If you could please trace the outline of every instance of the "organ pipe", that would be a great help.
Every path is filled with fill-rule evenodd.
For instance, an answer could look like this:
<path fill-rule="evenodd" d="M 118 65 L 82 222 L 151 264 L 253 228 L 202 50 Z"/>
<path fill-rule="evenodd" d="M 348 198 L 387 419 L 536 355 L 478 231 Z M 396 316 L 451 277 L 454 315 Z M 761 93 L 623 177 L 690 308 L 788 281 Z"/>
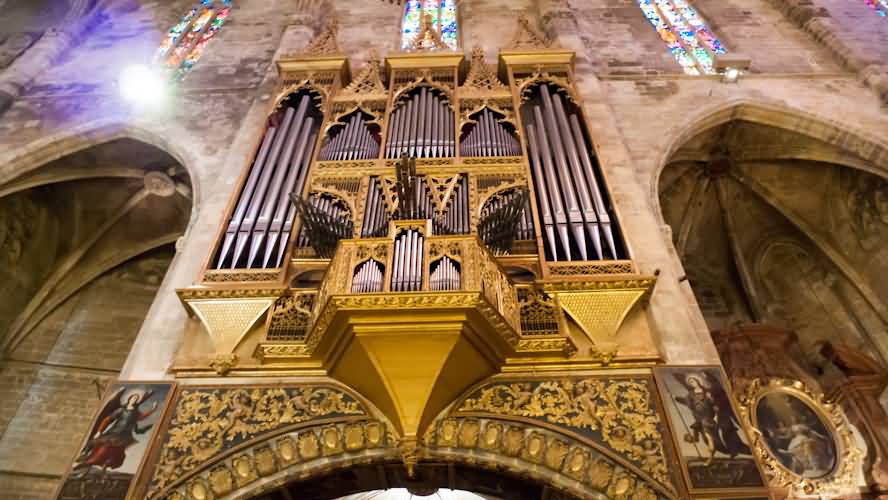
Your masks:
<path fill-rule="evenodd" d="M 552 260 L 573 261 L 577 250 L 581 260 L 619 258 L 613 226 L 606 202 L 606 194 L 599 186 L 589 145 L 584 135 L 576 112 L 568 109 L 560 93 L 551 93 L 548 84 L 541 84 L 534 98 L 521 108 L 528 139 L 529 158 L 546 245 Z"/>
<path fill-rule="evenodd" d="M 354 274 L 352 282 L 352 293 L 364 293 L 381 292 L 383 289 L 383 282 L 384 276 L 383 267 L 377 262 L 371 259 L 359 266 L 357 272 Z"/>
<path fill-rule="evenodd" d="M 351 115 L 347 123 L 341 127 L 337 134 L 330 139 L 322 149 L 320 155 L 320 160 L 357 160 L 378 158 L 379 152 L 379 145 L 374 137 L 361 113 L 356 113 Z"/>
<path fill-rule="evenodd" d="M 319 123 L 319 116 L 311 105 L 312 97 L 307 92 L 295 95 L 298 100 L 295 107 L 286 106 L 279 123 L 273 123 L 267 129 L 246 181 L 228 223 L 221 247 L 215 262 L 216 269 L 229 268 L 272 268 L 280 266 L 288 242 L 294 213 L 286 198 L 291 191 L 302 189 L 311 159 Z"/>
<path fill-rule="evenodd" d="M 477 116 L 476 124 L 464 137 L 461 144 L 461 156 L 512 156 L 520 154 L 520 144 L 515 136 L 508 132 L 503 123 L 497 120 L 495 113 L 486 108 Z"/>
<path fill-rule="evenodd" d="M 422 281 L 423 236 L 416 230 L 411 229 L 403 231 L 395 238 L 391 287 L 392 291 L 416 291 L 420 289 Z"/>
<path fill-rule="evenodd" d="M 396 158 L 404 154 L 414 158 L 448 157 L 454 156 L 454 126 L 453 113 L 444 95 L 436 89 L 423 86 L 413 92 L 390 115 L 388 129 L 388 137 L 385 152 L 387 158 Z"/>
<path fill-rule="evenodd" d="M 453 290 L 460 290 L 460 272 L 456 264 L 449 257 L 445 256 L 437 261 L 437 264 L 430 274 L 429 281 L 429 288 L 434 291 Z"/>

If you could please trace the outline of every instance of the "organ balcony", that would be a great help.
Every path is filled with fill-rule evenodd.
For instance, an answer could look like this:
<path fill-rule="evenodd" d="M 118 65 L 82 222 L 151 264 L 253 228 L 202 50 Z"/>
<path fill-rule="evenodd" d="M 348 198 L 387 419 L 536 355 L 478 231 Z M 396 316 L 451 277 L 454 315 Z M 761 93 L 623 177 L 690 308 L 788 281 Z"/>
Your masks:
<path fill-rule="evenodd" d="M 405 436 L 417 436 L 446 401 L 479 380 L 497 373 L 649 365 L 661 360 L 645 314 L 640 309 L 656 280 L 639 273 L 623 233 L 573 80 L 573 52 L 548 50 L 500 53 L 501 72 L 485 63 L 482 50 L 475 50 L 465 75 L 460 53 L 390 54 L 384 64 L 373 57 L 350 84 L 347 59 L 336 56 L 297 57 L 279 63 L 281 89 L 228 209 L 214 247 L 196 285 L 177 291 L 191 318 L 171 371 L 177 376 L 329 376 L 354 386 L 381 408 Z"/>

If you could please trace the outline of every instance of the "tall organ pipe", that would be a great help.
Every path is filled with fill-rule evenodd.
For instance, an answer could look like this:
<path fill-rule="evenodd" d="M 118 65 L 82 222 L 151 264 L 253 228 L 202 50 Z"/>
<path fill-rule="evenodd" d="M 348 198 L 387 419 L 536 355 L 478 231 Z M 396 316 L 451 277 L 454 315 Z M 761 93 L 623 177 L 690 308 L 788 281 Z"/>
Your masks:
<path fill-rule="evenodd" d="M 289 131 L 293 118 L 294 112 L 293 108 L 287 108 L 283 121 L 273 143 L 266 162 L 261 170 L 253 196 L 250 200 L 247 210 L 239 225 L 235 244 L 234 255 L 231 262 L 231 269 L 235 268 L 250 237 L 259 210 L 280 152 Z"/>
<path fill-rule="evenodd" d="M 553 99 L 546 99 L 549 97 L 547 89 L 544 85 L 542 89 L 544 99 L 544 103 L 548 101 L 554 101 L 554 109 L 560 137 L 567 152 L 573 180 L 575 181 L 583 214 L 587 224 L 587 232 L 591 239 L 598 259 L 603 258 L 599 228 L 599 222 L 590 195 L 590 190 L 583 171 L 576 145 L 573 138 L 563 105 L 561 96 L 556 93 Z"/>
<path fill-rule="evenodd" d="M 583 222 L 588 222 L 590 214 L 586 211 L 586 207 L 582 207 L 578 204 L 575 188 L 572 182 L 570 169 L 558 129 L 553 108 L 547 86 L 543 84 L 540 88 L 543 105 L 543 111 L 547 127 L 548 143 L 552 148 L 558 168 L 558 176 L 561 182 L 564 199 L 567 203 L 568 218 L 570 222 L 570 226 L 581 254 L 582 260 L 587 260 L 587 253 Z M 594 212 L 590 215 L 594 217 Z"/>
<path fill-rule="evenodd" d="M 524 123 L 528 141 L 528 151 L 540 214 L 548 250 L 554 260 L 572 260 L 571 249 L 578 249 L 581 259 L 619 258 L 611 218 L 608 212 L 605 195 L 598 182 L 591 152 L 577 115 L 558 92 L 551 92 L 548 84 L 541 84 L 538 89 L 538 99 L 524 105 Z M 591 243 L 594 251 L 587 253 L 587 241 Z M 555 244 L 556 239 L 552 229 L 553 224 L 560 245 Z"/>
<path fill-rule="evenodd" d="M 293 161 L 289 168 L 282 187 L 278 192 L 277 199 L 274 204 L 273 216 L 268 233 L 268 239 L 264 255 L 262 267 L 268 267 L 271 256 L 274 252 L 284 224 L 286 212 L 290 205 L 288 196 L 296 187 L 297 181 L 308 168 L 300 168 L 310 154 L 309 138 L 313 136 L 312 131 L 314 123 L 313 118 L 308 117 L 303 128 L 296 151 L 293 157 Z"/>
<path fill-rule="evenodd" d="M 542 159 L 541 163 L 548 192 L 551 198 L 550 202 L 555 220 L 555 224 L 562 247 L 567 260 L 571 260 L 570 242 L 568 230 L 568 214 L 563 203 L 561 189 L 550 154 L 546 138 L 545 128 L 539 107 L 533 107 L 535 122 L 534 128 L 528 128 L 529 134 L 535 129 L 541 131 L 536 138 L 538 142 L 531 138 L 532 147 L 538 147 L 539 155 Z"/>
<path fill-rule="evenodd" d="M 286 201 L 289 191 L 282 191 L 284 180 L 292 169 L 290 164 L 297 142 L 301 137 L 307 140 L 307 135 L 301 133 L 303 129 L 309 129 L 313 122 L 311 118 L 304 119 L 307 106 L 307 99 L 303 99 L 300 103 L 296 118 L 288 134 L 286 145 L 278 161 L 268 187 L 266 196 L 262 203 L 260 212 L 252 230 L 252 234 L 248 256 L 248 267 L 253 267 L 254 262 L 263 244 L 270 221 L 281 194 Z"/>
<path fill-rule="evenodd" d="M 265 134 L 256 159 L 252 167 L 246 184 L 240 196 L 236 206 L 235 211 L 230 220 L 224 238 L 222 248 L 217 258 L 216 269 L 221 269 L 228 255 L 240 224 L 263 168 L 269 149 L 274 138 L 277 128 L 270 125 Z"/>

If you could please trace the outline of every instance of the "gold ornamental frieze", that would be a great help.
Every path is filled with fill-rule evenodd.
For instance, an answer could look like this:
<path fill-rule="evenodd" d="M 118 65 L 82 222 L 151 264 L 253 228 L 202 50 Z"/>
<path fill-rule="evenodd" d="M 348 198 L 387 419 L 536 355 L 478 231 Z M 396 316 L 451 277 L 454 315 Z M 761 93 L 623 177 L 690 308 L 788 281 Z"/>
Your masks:
<path fill-rule="evenodd" d="M 603 495 L 610 499 L 640 500 L 677 499 L 674 489 L 668 489 L 618 462 L 595 448 L 557 432 L 525 423 L 494 418 L 448 417 L 440 421 L 426 439 L 428 458 L 459 461 L 461 456 L 470 453 L 473 461 L 486 467 L 501 468 L 517 475 L 568 486 L 567 491 L 579 498 L 599 498 Z"/>
<path fill-rule="evenodd" d="M 370 418 L 370 414 L 357 397 L 341 388 L 330 385 L 300 385 L 287 387 L 185 387 L 178 393 L 160 444 L 156 462 L 148 486 L 147 498 L 161 498 L 166 496 L 194 471 L 229 455 L 229 451 L 239 448 L 244 444 L 289 428 L 297 429 L 321 422 L 351 422 Z M 228 484 L 232 484 L 253 478 L 254 473 L 273 470 L 275 463 L 297 460 L 297 455 L 304 459 L 313 456 L 315 447 L 306 446 L 305 438 L 297 438 L 290 443 L 277 439 L 276 458 L 260 455 L 243 464 L 234 458 L 228 473 L 211 472 L 217 477 L 207 485 L 218 494 L 224 494 Z M 376 443 L 382 442 L 386 431 L 381 423 L 373 423 Z M 328 446 L 322 437 L 317 446 L 318 455 L 324 452 L 323 446 L 338 448 L 338 440 Z"/>
<path fill-rule="evenodd" d="M 670 440 L 657 399 L 655 386 L 651 377 L 633 376 L 590 376 L 553 379 L 527 379 L 519 378 L 488 382 L 474 389 L 454 404 L 450 414 L 455 417 L 475 416 L 500 418 L 539 422 L 575 436 L 652 483 L 669 496 L 676 496 L 675 475 L 670 458 L 671 451 L 664 445 Z"/>

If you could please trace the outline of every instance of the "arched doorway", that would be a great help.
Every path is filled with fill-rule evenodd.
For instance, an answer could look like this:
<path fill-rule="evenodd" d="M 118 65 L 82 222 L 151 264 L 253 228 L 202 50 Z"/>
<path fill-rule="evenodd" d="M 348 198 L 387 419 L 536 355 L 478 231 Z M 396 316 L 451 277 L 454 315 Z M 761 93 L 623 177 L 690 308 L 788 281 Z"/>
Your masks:
<path fill-rule="evenodd" d="M 116 378 L 174 256 L 176 240 L 185 232 L 192 210 L 192 189 L 189 174 L 172 156 L 154 146 L 123 137 L 88 147 L 26 171 L 0 186 L 0 295 L 6 299 L 0 305 L 0 376 L 5 404 L 0 414 L 0 452 L 4 479 L 28 492 L 45 491 L 48 496 L 69 463 L 106 386 Z"/>
<path fill-rule="evenodd" d="M 542 484 L 496 471 L 450 463 L 422 463 L 416 468 L 414 478 L 408 475 L 402 464 L 395 463 L 357 466 L 338 470 L 310 480 L 289 483 L 274 491 L 257 496 L 255 500 L 286 500 L 293 498 L 308 500 L 417 500 L 425 498 L 436 500 L 511 500 L 571 499 L 576 498 L 558 492 Z"/>

